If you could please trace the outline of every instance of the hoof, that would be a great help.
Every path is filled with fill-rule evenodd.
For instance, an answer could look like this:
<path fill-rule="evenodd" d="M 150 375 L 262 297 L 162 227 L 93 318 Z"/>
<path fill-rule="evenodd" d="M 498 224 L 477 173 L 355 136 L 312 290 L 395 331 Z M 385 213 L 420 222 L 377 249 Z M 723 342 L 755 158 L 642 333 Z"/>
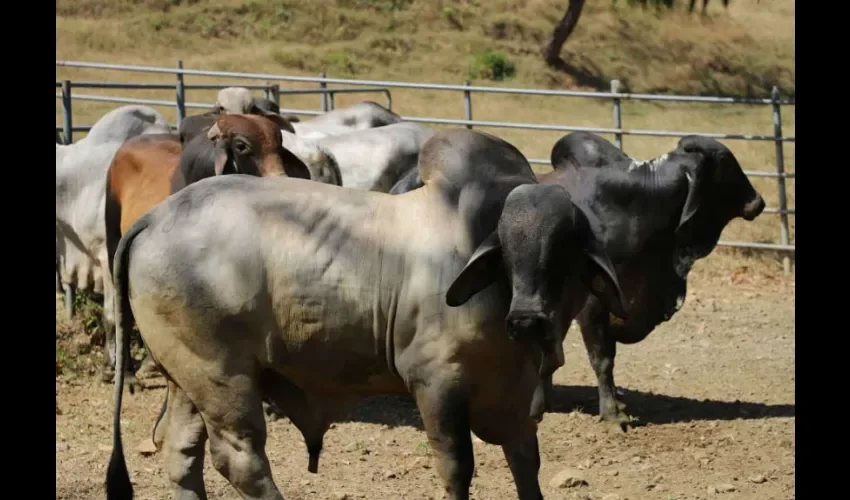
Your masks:
<path fill-rule="evenodd" d="M 283 417 L 284 415 L 276 409 L 273 405 L 263 402 L 263 409 L 267 419 L 267 421 L 272 422 L 276 421 Z"/>
<path fill-rule="evenodd" d="M 107 383 L 112 383 L 114 380 L 114 371 L 115 370 L 110 367 L 104 367 L 102 372 L 101 374 L 101 378 L 102 382 Z"/>
<path fill-rule="evenodd" d="M 129 389 L 130 394 L 135 394 L 136 389 L 141 392 L 145 389 L 145 386 L 136 378 L 134 374 L 127 373 L 124 379 L 124 386 Z"/>
<path fill-rule="evenodd" d="M 141 365 L 135 374 L 138 379 L 145 379 L 158 378 L 163 376 L 154 362 L 150 361 L 149 362 L 150 358 L 145 358 Z"/>
<path fill-rule="evenodd" d="M 616 433 L 624 433 L 631 429 L 636 421 L 635 419 L 623 411 L 619 411 L 614 414 L 601 416 L 601 420 L 608 428 Z"/>

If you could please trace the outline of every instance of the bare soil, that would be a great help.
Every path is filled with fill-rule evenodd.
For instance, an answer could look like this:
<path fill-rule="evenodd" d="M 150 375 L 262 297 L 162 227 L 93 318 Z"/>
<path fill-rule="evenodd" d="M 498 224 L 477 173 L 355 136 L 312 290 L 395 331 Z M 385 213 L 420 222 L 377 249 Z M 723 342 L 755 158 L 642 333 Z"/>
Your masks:
<path fill-rule="evenodd" d="M 539 428 L 541 457 L 540 482 L 546 499 L 569 499 L 794 499 L 795 465 L 794 285 L 792 281 L 741 276 L 714 278 L 692 276 L 688 301 L 679 313 L 640 344 L 619 347 L 615 377 L 631 413 L 643 423 L 627 433 L 614 433 L 597 421 L 596 380 L 590 368 L 579 332 L 574 328 L 568 333 L 566 365 L 556 375 L 556 409 L 545 417 Z M 277 484 L 288 499 L 409 499 L 442 498 L 435 467 L 416 409 L 410 399 L 381 397 L 365 401 L 348 421 L 336 424 L 327 434 L 318 474 L 307 473 L 307 452 L 298 431 L 285 419 L 270 423 L 267 447 Z M 105 471 L 111 449 L 112 385 L 102 383 L 96 371 L 101 355 L 97 349 L 57 377 L 56 458 L 56 499 L 102 499 Z M 131 396 L 125 392 L 122 426 L 128 464 L 138 500 L 159 500 L 171 497 L 159 454 L 143 455 L 135 447 L 148 438 L 164 396 L 164 386 L 158 381 L 147 390 Z M 471 497 L 478 500 L 516 498 L 512 479 L 500 449 L 475 439 L 476 472 Z M 239 498 L 235 491 L 207 460 L 205 476 L 210 499 Z M 62 322 L 57 307 L 57 347 L 85 352 L 85 339 Z M 567 475 L 582 476 L 575 486 L 553 484 L 553 478 L 567 468 Z"/>

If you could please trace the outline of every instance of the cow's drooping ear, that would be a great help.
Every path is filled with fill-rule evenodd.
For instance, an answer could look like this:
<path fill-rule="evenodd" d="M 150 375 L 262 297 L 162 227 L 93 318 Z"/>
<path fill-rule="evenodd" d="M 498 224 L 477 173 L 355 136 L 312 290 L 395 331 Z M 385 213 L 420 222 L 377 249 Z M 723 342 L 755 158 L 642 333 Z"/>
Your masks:
<path fill-rule="evenodd" d="M 587 264 L 584 268 L 580 277 L 582 282 L 605 306 L 612 313 L 623 320 L 628 319 L 627 302 L 621 287 L 613 264 L 610 259 L 601 242 L 595 235 L 588 225 L 586 228 L 587 232 L 582 250 L 587 259 Z M 583 214 L 583 212 L 579 207 L 574 205 L 576 211 Z"/>
<path fill-rule="evenodd" d="M 708 154 L 697 145 L 685 144 L 679 147 L 690 156 L 689 161 L 683 161 L 682 167 L 687 178 L 689 186 L 687 197 L 682 210 L 679 223 L 677 229 L 680 228 L 694 216 L 700 207 L 702 200 L 702 189 L 706 179 L 710 176 L 716 164 L 714 155 Z"/>
<path fill-rule="evenodd" d="M 493 231 L 477 248 L 465 266 L 449 287 L 446 294 L 446 304 L 451 307 L 456 307 L 464 304 L 474 295 L 493 283 L 496 279 L 502 267 L 502 249 L 497 230 Z"/>
<path fill-rule="evenodd" d="M 293 127 L 289 121 L 281 115 L 274 113 L 264 113 L 261 109 L 262 116 L 263 116 L 273 122 L 281 129 L 291 133 L 296 133 Z"/>
<path fill-rule="evenodd" d="M 216 176 L 222 175 L 223 172 L 230 158 L 228 149 L 221 144 L 224 141 L 218 141 L 215 146 L 214 172 Z M 234 169 L 235 167 L 235 161 L 234 163 Z"/>
<path fill-rule="evenodd" d="M 216 141 L 223 135 L 217 122 L 212 124 L 212 125 L 207 131 L 207 138 L 212 141 Z"/>
<path fill-rule="evenodd" d="M 283 167 L 285 172 L 288 177 L 299 178 L 311 180 L 312 176 L 310 171 L 306 164 L 297 156 L 287 149 L 281 146 L 278 152 L 283 162 Z"/>
<path fill-rule="evenodd" d="M 685 225 L 694 215 L 697 211 L 700 205 L 701 197 L 698 189 L 699 185 L 698 185 L 696 173 L 686 171 L 685 174 L 688 180 L 688 192 L 681 214 L 679 223 L 677 229 Z"/>

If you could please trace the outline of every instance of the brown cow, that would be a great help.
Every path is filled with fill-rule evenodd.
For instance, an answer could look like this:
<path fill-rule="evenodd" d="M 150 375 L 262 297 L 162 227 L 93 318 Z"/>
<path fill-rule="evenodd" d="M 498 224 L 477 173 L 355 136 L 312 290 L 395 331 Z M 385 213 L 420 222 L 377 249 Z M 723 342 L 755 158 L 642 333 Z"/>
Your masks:
<path fill-rule="evenodd" d="M 252 98 L 248 89 L 243 87 L 231 87 L 220 90 L 215 105 L 210 111 L 197 115 L 188 116 L 181 121 L 178 132 L 180 141 L 183 145 L 189 142 L 196 136 L 205 133 L 215 122 L 218 117 L 227 114 L 249 114 L 266 116 L 271 118 L 280 116 L 278 103 L 268 99 L 257 97 Z M 290 122 L 295 122 L 299 121 L 298 117 L 288 114 L 283 117 Z M 292 127 L 288 126 L 287 130 L 293 132 Z"/>
<path fill-rule="evenodd" d="M 177 134 L 160 134 L 139 136 L 126 141 L 117 151 L 107 172 L 106 185 L 105 216 L 107 255 L 111 272 L 114 254 L 121 237 L 136 220 L 158 203 L 187 185 L 208 177 L 225 174 L 236 173 L 258 176 L 286 176 L 310 179 L 311 175 L 306 165 L 297 157 L 281 145 L 281 129 L 291 130 L 291 125 L 279 116 L 264 117 L 256 115 L 221 115 L 207 133 L 195 137 L 182 147 Z M 106 333 L 106 356 L 103 375 L 104 381 L 111 381 L 115 362 L 114 332 L 110 327 Z M 156 369 L 147 357 L 139 374 Z M 138 385 L 136 378 L 128 373 L 130 386 Z"/>

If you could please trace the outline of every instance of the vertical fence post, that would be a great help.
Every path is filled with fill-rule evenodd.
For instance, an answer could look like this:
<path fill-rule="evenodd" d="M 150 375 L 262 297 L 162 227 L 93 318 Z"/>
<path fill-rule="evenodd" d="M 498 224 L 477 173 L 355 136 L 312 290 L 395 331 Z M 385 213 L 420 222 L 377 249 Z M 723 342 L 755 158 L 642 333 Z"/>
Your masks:
<path fill-rule="evenodd" d="M 65 79 L 62 83 L 62 94 L 63 116 L 63 123 L 64 143 L 67 145 L 72 143 L 72 110 L 71 87 L 71 82 Z"/>
<path fill-rule="evenodd" d="M 183 69 L 183 61 L 178 59 L 177 64 L 178 72 L 177 72 L 176 95 L 177 127 L 179 128 L 183 119 L 185 118 L 185 97 L 184 76 L 181 70 Z"/>
<path fill-rule="evenodd" d="M 273 85 L 269 82 L 266 82 L 266 86 L 264 89 L 264 98 L 267 100 L 272 100 L 271 89 L 271 85 Z"/>
<path fill-rule="evenodd" d="M 614 128 L 621 129 L 622 125 L 621 102 L 620 98 L 613 98 L 613 114 Z M 619 80 L 612 80 L 610 85 L 611 93 L 617 94 L 620 93 L 621 88 L 621 84 Z M 623 150 L 622 137 L 622 133 L 615 133 L 615 144 L 619 149 Z"/>
<path fill-rule="evenodd" d="M 778 88 L 774 86 L 771 94 L 772 100 L 774 132 L 775 138 L 775 147 L 778 195 L 780 226 L 780 240 L 781 244 L 786 245 L 790 244 L 790 235 L 788 222 L 786 188 L 786 181 L 784 169 L 784 153 L 783 148 L 781 115 L 780 94 Z M 783 267 L 786 274 L 791 272 L 790 257 L 786 254 L 783 259 Z"/>
<path fill-rule="evenodd" d="M 280 85 L 278 84 L 274 84 L 269 88 L 271 95 L 270 100 L 271 100 L 277 104 L 278 108 L 280 107 Z"/>
<path fill-rule="evenodd" d="M 327 94 L 328 98 L 329 106 L 330 111 L 335 109 L 335 94 L 331 88 L 330 90 Z"/>
<path fill-rule="evenodd" d="M 328 98 L 326 92 L 322 92 L 320 95 L 321 108 L 322 112 L 328 112 Z M 320 82 L 320 89 L 326 89 L 327 85 L 324 80 Z M 326 78 L 326 73 L 322 72 L 320 76 L 322 79 Z"/>
<path fill-rule="evenodd" d="M 465 120 L 470 121 L 472 120 L 472 111 L 471 90 L 464 90 L 464 102 L 465 116 Z M 465 81 L 465 86 L 469 87 L 471 85 L 469 80 Z M 467 124 L 466 128 L 471 130 L 473 128 L 471 124 Z"/>

